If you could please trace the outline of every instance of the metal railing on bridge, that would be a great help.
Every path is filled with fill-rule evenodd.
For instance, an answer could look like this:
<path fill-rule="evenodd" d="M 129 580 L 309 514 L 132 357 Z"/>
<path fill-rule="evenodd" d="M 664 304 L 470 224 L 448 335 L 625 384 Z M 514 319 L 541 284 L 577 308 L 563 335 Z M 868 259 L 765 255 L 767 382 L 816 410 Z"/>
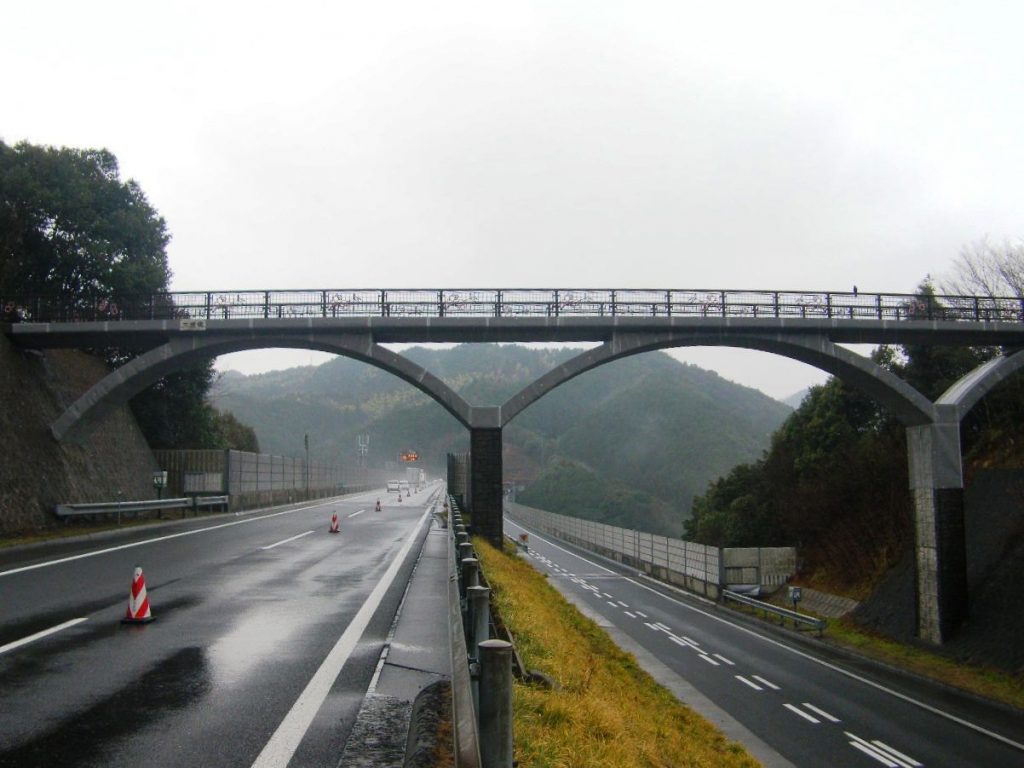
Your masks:
<path fill-rule="evenodd" d="M 0 296 L 0 321 L 71 322 L 132 320 L 212 320 L 290 318 L 431 317 L 441 318 L 592 317 L 812 318 L 889 321 L 927 320 L 1024 323 L 1024 298 L 951 295 L 933 296 L 893 293 L 732 290 L 540 289 L 320 289 L 316 290 L 263 290 L 168 292 L 136 296 Z"/>

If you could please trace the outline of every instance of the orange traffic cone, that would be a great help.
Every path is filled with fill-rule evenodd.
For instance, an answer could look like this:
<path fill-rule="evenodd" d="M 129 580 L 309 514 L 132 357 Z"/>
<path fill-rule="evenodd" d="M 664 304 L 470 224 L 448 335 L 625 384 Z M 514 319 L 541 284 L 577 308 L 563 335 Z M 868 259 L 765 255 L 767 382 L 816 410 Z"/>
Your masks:
<path fill-rule="evenodd" d="M 376 503 L 375 511 L 379 511 L 378 512 L 382 510 L 380 499 L 379 498 L 376 502 Z"/>
<path fill-rule="evenodd" d="M 123 624 L 137 624 L 148 623 L 154 620 L 149 604 L 142 567 L 135 566 L 126 618 L 121 619 Z"/>
<path fill-rule="evenodd" d="M 330 533 L 340 533 L 339 524 L 338 520 L 337 513 L 333 513 L 331 518 Z"/>

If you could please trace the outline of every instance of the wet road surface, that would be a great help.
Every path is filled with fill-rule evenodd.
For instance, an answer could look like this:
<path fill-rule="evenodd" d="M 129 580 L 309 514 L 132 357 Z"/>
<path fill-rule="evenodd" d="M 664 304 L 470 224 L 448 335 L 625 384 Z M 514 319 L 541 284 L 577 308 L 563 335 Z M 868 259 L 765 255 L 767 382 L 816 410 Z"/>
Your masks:
<path fill-rule="evenodd" d="M 241 516 L 224 516 L 124 534 L 112 539 L 56 545 L 0 555 L 0 766 L 247 766 L 322 765 L 336 762 L 356 715 L 427 528 L 429 492 L 423 491 L 397 504 L 396 494 L 373 493 Z M 155 622 L 140 626 L 122 626 L 134 566 L 142 565 Z M 328 533 L 331 513 L 339 515 L 341 534 Z M 321 683 L 311 699 L 307 690 L 315 676 Z M 378 495 L 385 501 L 382 513 L 373 511 Z M 394 579 L 387 589 L 378 586 L 385 575 Z M 340 674 L 324 663 L 341 661 Z"/>

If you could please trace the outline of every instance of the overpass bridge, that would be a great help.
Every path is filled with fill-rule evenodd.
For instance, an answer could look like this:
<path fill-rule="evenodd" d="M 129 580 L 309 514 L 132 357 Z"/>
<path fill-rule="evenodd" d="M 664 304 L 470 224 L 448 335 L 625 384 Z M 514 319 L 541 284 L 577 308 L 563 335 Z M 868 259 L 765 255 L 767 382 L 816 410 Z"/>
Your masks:
<path fill-rule="evenodd" d="M 502 536 L 502 429 L 520 412 L 555 387 L 597 366 L 637 353 L 686 346 L 726 346 L 766 351 L 816 366 L 880 401 L 907 427 L 910 477 L 915 510 L 918 635 L 935 644 L 951 636 L 968 614 L 960 421 L 988 392 L 1024 365 L 1024 302 L 1017 297 L 945 296 L 849 292 L 694 290 L 499 289 L 376 290 L 212 291 L 97 298 L 40 296 L 0 297 L 4 333 L 17 345 L 34 348 L 98 348 L 116 346 L 136 349 L 141 353 L 84 393 L 50 428 L 56 440 L 74 439 L 105 413 L 176 369 L 230 352 L 278 347 L 320 350 L 361 360 L 394 374 L 431 396 L 471 432 L 470 494 L 475 525 L 492 542 Z M 471 404 L 439 378 L 383 344 L 445 342 L 596 342 L 500 404 Z M 885 369 L 839 345 L 852 343 L 981 345 L 1001 347 L 1004 353 L 963 377 L 933 402 Z"/>

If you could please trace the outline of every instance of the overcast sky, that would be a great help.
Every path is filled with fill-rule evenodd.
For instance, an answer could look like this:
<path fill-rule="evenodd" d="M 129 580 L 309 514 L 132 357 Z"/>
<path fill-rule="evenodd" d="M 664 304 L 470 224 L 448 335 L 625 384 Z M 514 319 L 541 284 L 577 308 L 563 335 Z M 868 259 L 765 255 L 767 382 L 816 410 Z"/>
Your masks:
<path fill-rule="evenodd" d="M 0 136 L 4 141 L 109 148 L 169 223 L 174 289 L 417 287 L 795 288 L 813 290 L 911 291 L 925 275 L 942 275 L 965 244 L 986 236 L 997 242 L 1024 236 L 1020 190 L 1024 156 L 1024 100 L 1020 46 L 1024 4 L 1016 2 L 685 2 L 401 3 L 51 2 L 6 3 L 2 16 Z M 823 378 L 813 369 L 760 354 L 718 350 L 680 355 L 780 398 Z M 323 359 L 318 353 L 250 353 L 222 358 L 218 365 L 248 371 Z"/>

